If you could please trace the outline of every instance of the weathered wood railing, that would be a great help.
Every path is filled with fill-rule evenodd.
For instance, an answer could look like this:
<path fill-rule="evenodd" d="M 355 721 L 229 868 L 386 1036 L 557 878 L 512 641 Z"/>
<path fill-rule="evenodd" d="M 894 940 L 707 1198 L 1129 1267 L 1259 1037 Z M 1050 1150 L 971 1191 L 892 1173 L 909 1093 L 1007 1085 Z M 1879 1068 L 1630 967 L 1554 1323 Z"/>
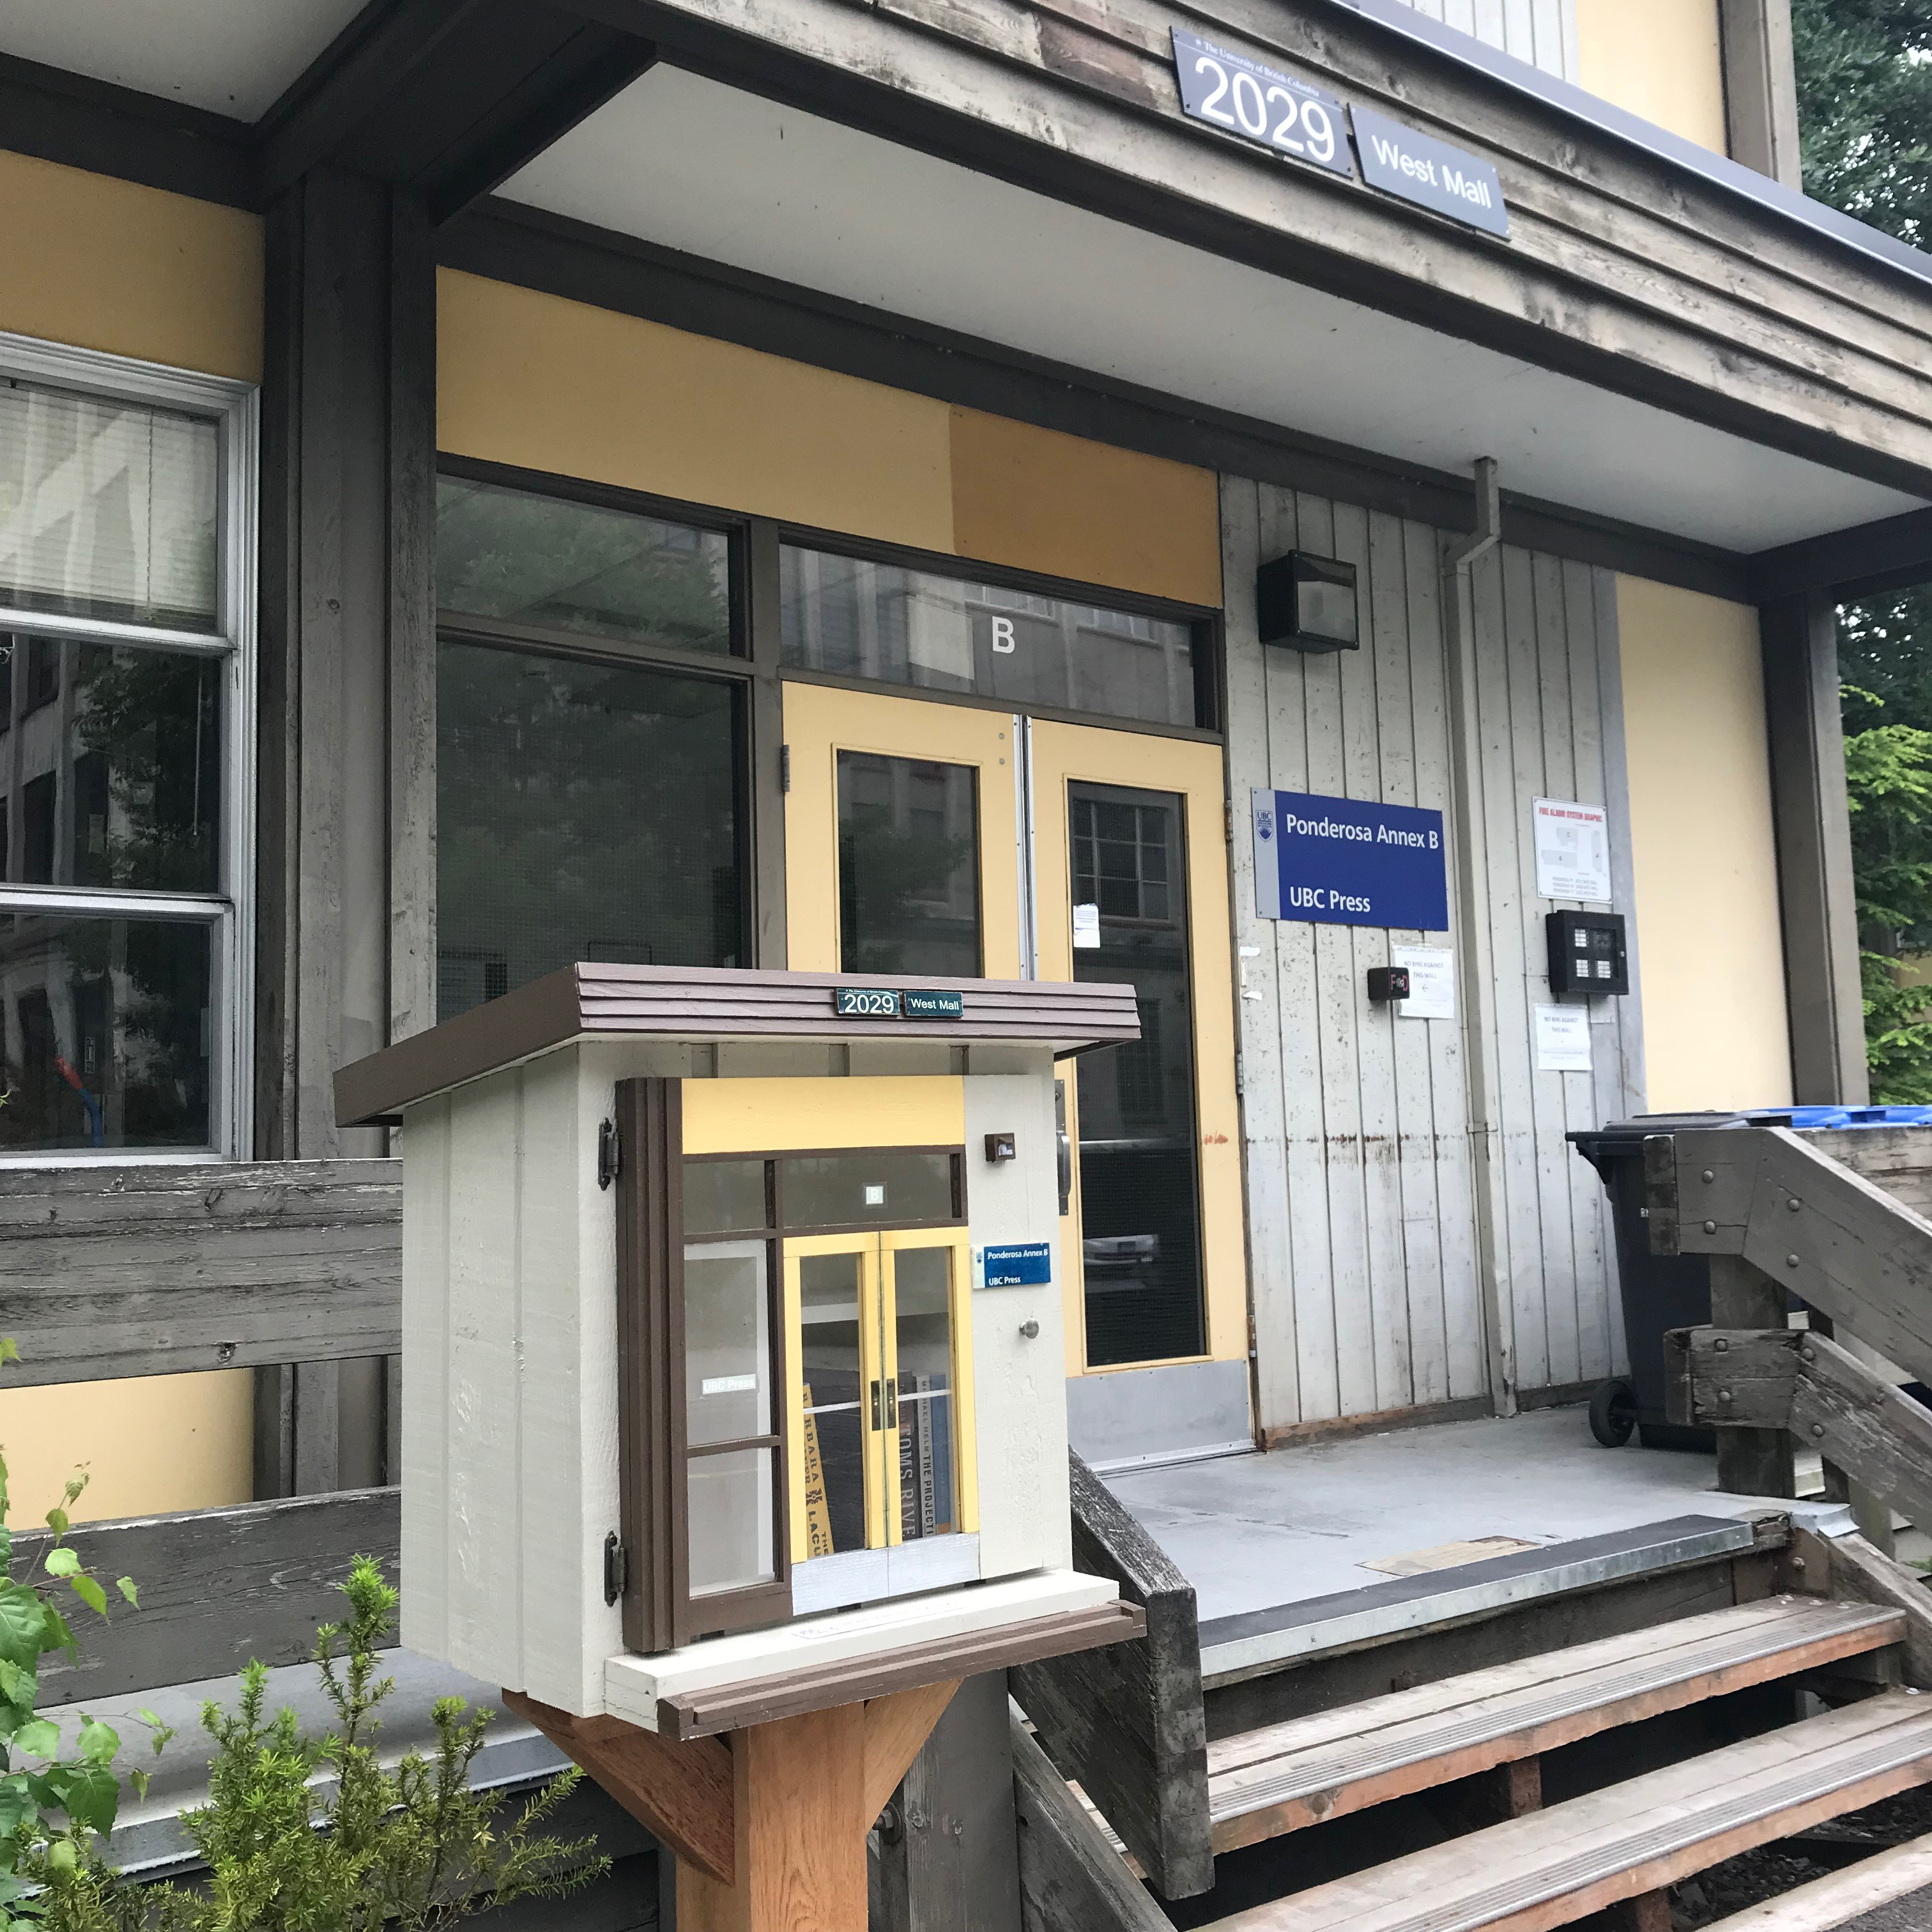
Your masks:
<path fill-rule="evenodd" d="M 1180 1900 L 1210 1889 L 1214 1882 L 1198 1617 L 1194 1587 L 1076 1454 L 1070 1456 L 1075 1564 L 1081 1570 L 1116 1581 L 1124 1598 L 1146 1611 L 1146 1640 L 1018 1668 L 1011 1673 L 1014 1696 L 1036 1728 L 1041 1743 L 1065 1778 L 1078 1781 L 1163 1897 Z"/>
<path fill-rule="evenodd" d="M 21 1354 L 0 1388 L 125 1378 L 208 1370 L 322 1364 L 392 1354 L 400 1347 L 400 1163 L 369 1160 L 231 1165 L 100 1165 L 0 1172 L 0 1334 L 14 1337 Z M 44 1702 L 61 1704 L 224 1674 L 251 1657 L 277 1665 L 308 1657 L 316 1624 L 338 1606 L 333 1592 L 353 1553 L 374 1554 L 394 1573 L 400 1537 L 398 1490 L 359 1490 L 82 1526 L 73 1538 L 85 1562 L 108 1575 L 133 1574 L 145 1585 L 142 1610 L 92 1631 L 78 1664 L 53 1658 L 42 1672 Z M 21 1535 L 16 1551 L 31 1554 L 38 1538 Z"/>
<path fill-rule="evenodd" d="M 1932 1204 L 1932 1128 L 1840 1130 L 1801 1134 L 1774 1127 L 1743 1127 L 1682 1132 L 1646 1143 L 1646 1174 L 1652 1244 L 1660 1252 L 1702 1253 L 1712 1258 L 1713 1325 L 1669 1336 L 1672 1420 L 1718 1430 L 1720 1486 L 1740 1492 L 1789 1493 L 1792 1444 L 1816 1450 L 1854 1492 L 1865 1492 L 1916 1522 L 1932 1526 L 1932 1414 L 1834 1339 L 1838 1330 L 1876 1350 L 1922 1381 L 1932 1382 L 1932 1224 L 1918 1209 Z M 1786 1312 L 1794 1295 L 1814 1312 L 1810 1330 L 1792 1331 Z"/>

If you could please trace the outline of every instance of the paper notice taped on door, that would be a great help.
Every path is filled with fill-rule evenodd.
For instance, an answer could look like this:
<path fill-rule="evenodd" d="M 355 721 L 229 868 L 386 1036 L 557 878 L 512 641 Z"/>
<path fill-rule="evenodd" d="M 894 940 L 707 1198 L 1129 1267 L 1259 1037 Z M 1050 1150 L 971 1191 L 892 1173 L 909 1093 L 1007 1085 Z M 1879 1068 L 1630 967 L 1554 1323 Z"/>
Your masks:
<path fill-rule="evenodd" d="M 1100 908 L 1097 903 L 1076 904 L 1072 909 L 1072 945 L 1076 950 L 1099 950 L 1102 944 L 1100 924 Z"/>

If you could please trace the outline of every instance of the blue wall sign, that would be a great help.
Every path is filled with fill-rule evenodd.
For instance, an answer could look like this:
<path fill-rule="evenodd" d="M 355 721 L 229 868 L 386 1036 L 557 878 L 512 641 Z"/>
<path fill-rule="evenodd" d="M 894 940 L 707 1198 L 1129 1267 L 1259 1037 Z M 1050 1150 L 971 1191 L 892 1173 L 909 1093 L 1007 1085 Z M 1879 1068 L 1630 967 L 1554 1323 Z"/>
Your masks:
<path fill-rule="evenodd" d="M 981 1250 L 982 1286 L 986 1288 L 1048 1285 L 1052 1280 L 1050 1243 L 1040 1242 L 986 1246 Z"/>
<path fill-rule="evenodd" d="M 1443 818 L 1438 812 L 1336 797 L 1257 790 L 1252 794 L 1257 910 L 1261 918 L 1424 932 L 1447 932 L 1448 920 Z"/>

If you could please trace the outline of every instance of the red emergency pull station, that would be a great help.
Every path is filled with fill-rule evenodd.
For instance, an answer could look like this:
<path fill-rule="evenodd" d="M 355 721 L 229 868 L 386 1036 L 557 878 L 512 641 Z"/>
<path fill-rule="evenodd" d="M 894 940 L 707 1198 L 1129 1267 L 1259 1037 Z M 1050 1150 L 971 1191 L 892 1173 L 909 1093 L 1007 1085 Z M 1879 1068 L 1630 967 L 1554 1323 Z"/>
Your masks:
<path fill-rule="evenodd" d="M 1406 1000 L 1411 996 L 1410 970 L 1406 967 L 1377 967 L 1368 969 L 1366 977 L 1369 999 L 1378 1004 Z"/>

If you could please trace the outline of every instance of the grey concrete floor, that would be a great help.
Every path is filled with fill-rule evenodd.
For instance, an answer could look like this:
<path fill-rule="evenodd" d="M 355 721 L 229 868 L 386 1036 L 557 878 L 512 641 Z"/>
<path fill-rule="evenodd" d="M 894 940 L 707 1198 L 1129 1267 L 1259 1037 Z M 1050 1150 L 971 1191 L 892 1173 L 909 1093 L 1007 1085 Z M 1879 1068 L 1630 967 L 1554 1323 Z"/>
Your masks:
<path fill-rule="evenodd" d="M 1466 1540 L 1504 1536 L 1543 1546 L 1630 1529 L 1689 1514 L 1736 1517 L 1780 1505 L 1716 1492 L 1714 1460 L 1706 1455 L 1630 1447 L 1608 1451 L 1594 1443 L 1582 1408 L 1563 1408 L 1340 1440 L 1115 1476 L 1107 1485 L 1196 1585 L 1203 1621 L 1379 1585 L 1388 1579 L 1364 1564 Z"/>

